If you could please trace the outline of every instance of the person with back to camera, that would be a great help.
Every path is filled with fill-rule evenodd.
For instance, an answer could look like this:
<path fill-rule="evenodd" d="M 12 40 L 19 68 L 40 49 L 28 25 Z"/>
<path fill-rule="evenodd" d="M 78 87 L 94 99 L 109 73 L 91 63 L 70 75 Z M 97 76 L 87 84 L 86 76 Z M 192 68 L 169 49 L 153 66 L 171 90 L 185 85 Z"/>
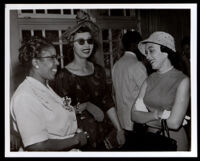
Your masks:
<path fill-rule="evenodd" d="M 60 97 L 52 90 L 48 84 L 48 81 L 53 80 L 57 71 L 58 62 L 55 47 L 49 42 L 43 38 L 41 38 L 34 36 L 36 37 L 31 37 L 29 41 L 24 42 L 19 50 L 19 59 L 22 64 L 26 65 L 30 69 L 29 74 L 25 79 L 18 87 L 11 99 L 11 115 L 13 119 L 13 124 L 14 128 L 20 135 L 22 139 L 24 149 L 27 151 L 68 151 L 74 148 L 79 148 L 87 143 L 87 134 L 78 130 L 76 117 L 74 109 L 70 104 L 65 104 L 64 100 Z"/>
<path fill-rule="evenodd" d="M 145 40 L 141 41 L 138 45 L 138 47 L 142 54 L 144 54 L 151 64 L 153 69 L 156 69 L 157 71 L 150 75 L 144 82 L 140 90 L 140 92 L 135 104 L 132 110 L 132 120 L 138 123 L 146 123 L 148 126 L 148 131 L 153 132 L 157 132 L 160 125 L 160 119 L 167 119 L 167 124 L 170 130 L 170 136 L 177 141 L 177 151 L 184 151 L 188 150 L 188 142 L 185 130 L 182 125 L 184 123 L 189 99 L 189 90 L 190 82 L 188 77 L 180 71 L 176 69 L 177 61 L 176 56 L 175 42 L 173 37 L 169 33 L 158 31 L 153 33 Z"/>
<path fill-rule="evenodd" d="M 122 39 L 122 43 L 125 51 L 123 56 L 114 64 L 112 71 L 112 77 L 115 99 L 115 100 L 117 107 L 117 113 L 121 124 L 123 129 L 126 131 L 126 142 L 125 146 L 132 143 L 131 142 L 133 127 L 133 122 L 131 119 L 131 111 L 133 104 L 134 104 L 139 92 L 141 86 L 143 82 L 147 77 L 147 72 L 145 66 L 142 61 L 142 56 L 143 56 L 139 51 L 137 46 L 138 44 L 142 39 L 140 34 L 136 31 L 128 31 L 123 35 Z M 131 148 L 131 145 L 128 147 Z"/>
<path fill-rule="evenodd" d="M 90 146 L 86 150 L 107 150 L 103 148 L 104 142 L 108 149 L 112 148 L 111 142 L 106 138 L 107 134 L 106 129 L 109 133 L 111 130 L 106 126 L 109 124 L 105 123 L 106 117 L 105 113 L 110 120 L 116 132 L 116 136 L 113 135 L 117 142 L 120 147 L 125 143 L 125 139 L 123 131 L 118 120 L 111 94 L 107 92 L 106 85 L 106 75 L 104 69 L 99 65 L 89 60 L 96 49 L 97 44 L 95 38 L 96 38 L 95 34 L 98 33 L 98 28 L 90 19 L 83 19 L 87 14 L 81 10 L 78 13 L 78 18 L 83 21 L 79 22 L 78 24 L 67 30 L 63 33 L 63 37 L 66 41 L 68 45 L 68 52 L 63 54 L 67 57 L 69 57 L 68 61 L 63 69 L 59 70 L 57 74 L 55 80 L 50 83 L 55 92 L 62 97 L 66 96 L 71 97 L 72 105 L 76 106 L 78 125 L 84 129 L 89 133 L 90 137 L 88 142 Z M 101 126 L 103 123 L 103 127 Z"/>

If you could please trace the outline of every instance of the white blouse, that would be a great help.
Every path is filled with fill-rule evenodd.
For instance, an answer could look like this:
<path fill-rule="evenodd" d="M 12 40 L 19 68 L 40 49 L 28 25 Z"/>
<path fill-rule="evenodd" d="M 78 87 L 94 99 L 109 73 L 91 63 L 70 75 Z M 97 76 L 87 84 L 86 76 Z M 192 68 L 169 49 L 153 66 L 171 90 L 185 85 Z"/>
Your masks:
<path fill-rule="evenodd" d="M 22 138 L 23 143 L 25 147 L 29 145 L 50 139 L 63 139 L 68 138 L 74 136 L 77 129 L 77 122 L 75 112 L 72 106 L 66 107 L 63 102 L 63 99 L 60 97 L 48 86 L 47 87 L 37 80 L 31 77 L 27 77 L 20 85 L 17 89 L 13 96 L 11 100 L 11 113 L 14 120 L 14 127 L 20 134 Z"/>

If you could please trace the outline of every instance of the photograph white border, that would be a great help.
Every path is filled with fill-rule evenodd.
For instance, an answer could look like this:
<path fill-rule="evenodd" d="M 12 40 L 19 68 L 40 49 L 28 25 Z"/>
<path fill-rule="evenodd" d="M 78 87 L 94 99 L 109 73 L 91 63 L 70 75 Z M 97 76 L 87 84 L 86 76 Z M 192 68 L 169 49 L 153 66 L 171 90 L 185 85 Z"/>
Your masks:
<path fill-rule="evenodd" d="M 171 3 L 163 4 L 165 3 L 155 4 L 135 4 L 129 3 L 131 4 L 5 4 L 5 90 L 4 88 L 5 96 L 5 157 L 52 157 L 50 158 L 59 157 L 105 157 L 127 157 L 125 158 L 134 157 L 163 157 L 197 157 L 197 4 L 193 3 L 186 3 L 188 4 L 181 3 L 177 3 L 169 4 Z M 191 107 L 191 127 L 192 131 L 191 140 L 191 151 L 187 152 L 10 152 L 10 117 L 9 113 L 10 101 L 10 55 L 10 10 L 25 9 L 115 9 L 119 9 L 123 8 L 124 9 L 190 9 L 191 13 L 190 17 L 191 23 L 190 35 L 192 40 L 191 45 Z"/>

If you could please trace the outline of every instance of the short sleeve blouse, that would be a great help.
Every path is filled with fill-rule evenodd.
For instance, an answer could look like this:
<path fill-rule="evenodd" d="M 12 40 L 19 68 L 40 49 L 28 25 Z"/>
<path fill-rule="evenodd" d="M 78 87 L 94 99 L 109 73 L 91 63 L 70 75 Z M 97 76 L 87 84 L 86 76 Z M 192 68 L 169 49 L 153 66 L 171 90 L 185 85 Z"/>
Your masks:
<path fill-rule="evenodd" d="M 24 147 L 50 139 L 63 139 L 73 137 L 77 129 L 77 122 L 74 110 L 70 111 L 64 108 L 62 99 L 58 96 L 55 95 L 52 91 L 37 80 L 31 77 L 26 77 L 26 78 L 17 89 L 12 98 L 11 103 L 11 113 L 14 120 L 13 123 L 15 130 L 19 132 L 23 141 Z"/>

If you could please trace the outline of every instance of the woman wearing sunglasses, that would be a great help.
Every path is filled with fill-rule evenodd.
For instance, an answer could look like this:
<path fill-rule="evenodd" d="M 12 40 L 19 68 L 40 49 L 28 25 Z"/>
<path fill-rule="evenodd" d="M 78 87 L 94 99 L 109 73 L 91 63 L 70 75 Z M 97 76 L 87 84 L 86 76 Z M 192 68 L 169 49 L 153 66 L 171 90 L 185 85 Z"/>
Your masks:
<path fill-rule="evenodd" d="M 99 65 L 90 61 L 96 49 L 97 44 L 94 38 L 97 36 L 93 35 L 98 32 L 98 28 L 92 21 L 86 20 L 71 28 L 62 35 L 67 42 L 68 46 L 68 52 L 64 53 L 67 58 L 67 62 L 65 67 L 58 72 L 55 81 L 51 83 L 52 88 L 62 97 L 66 96 L 72 98 L 72 105 L 77 107 L 76 109 L 77 113 L 78 125 L 81 129 L 82 128 L 88 132 L 90 136 L 88 146 L 85 150 L 105 150 L 105 144 L 107 149 L 112 148 L 113 144 L 107 139 L 105 137 L 113 134 L 114 138 L 116 142 L 117 146 L 122 146 L 125 141 L 123 130 L 122 130 L 118 120 L 111 95 L 111 93 L 107 92 L 106 83 L 106 77 L 104 69 Z M 111 130 L 113 127 L 114 131 Z"/>
<path fill-rule="evenodd" d="M 73 148 L 79 148 L 87 143 L 87 135 L 83 132 L 78 131 L 77 126 L 77 122 L 75 114 L 74 108 L 68 104 L 65 104 L 65 101 L 54 92 L 53 91 L 48 84 L 48 81 L 53 80 L 57 71 L 57 67 L 59 63 L 57 59 L 55 47 L 53 45 L 43 38 L 31 37 L 31 39 L 24 42 L 19 50 L 19 59 L 21 63 L 29 67 L 29 75 L 25 79 L 19 86 L 15 92 L 12 98 L 11 103 L 11 109 L 12 121 L 13 127 L 16 132 L 20 134 L 22 140 L 23 146 L 26 151 L 67 151 Z M 11 141 L 15 142 L 12 136 L 12 140 Z"/>

